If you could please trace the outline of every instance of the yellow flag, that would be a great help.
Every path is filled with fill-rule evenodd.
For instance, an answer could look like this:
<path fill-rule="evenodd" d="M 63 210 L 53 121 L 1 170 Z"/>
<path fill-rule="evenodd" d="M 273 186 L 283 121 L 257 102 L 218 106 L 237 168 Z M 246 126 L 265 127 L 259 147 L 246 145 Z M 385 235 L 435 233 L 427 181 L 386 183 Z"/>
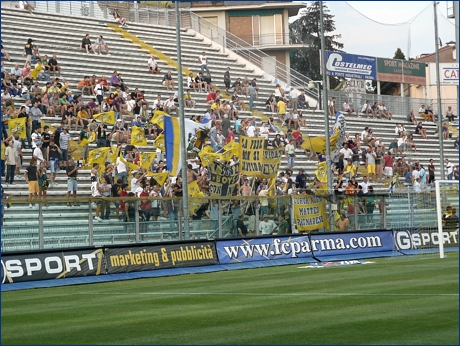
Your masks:
<path fill-rule="evenodd" d="M 34 78 L 32 79 L 37 79 L 38 77 L 39 72 L 42 70 L 42 63 L 40 62 L 39 61 L 34 69 L 30 71 L 30 75 Z"/>
<path fill-rule="evenodd" d="M 109 147 L 104 147 L 106 148 L 98 148 L 90 151 L 89 154 L 88 164 L 95 164 L 95 163 L 99 164 L 103 166 L 107 157 L 107 155 L 110 149 Z"/>
<path fill-rule="evenodd" d="M 214 153 L 212 147 L 210 146 L 205 146 L 198 154 L 198 155 L 200 158 L 202 165 L 206 167 L 207 166 L 211 165 L 213 161 L 214 160 L 219 158 L 219 154 Z"/>
<path fill-rule="evenodd" d="M 149 121 L 153 124 L 157 124 L 159 127 L 164 128 L 164 117 L 169 115 L 166 112 L 158 110 L 156 110 L 151 120 Z"/>
<path fill-rule="evenodd" d="M 89 142 L 92 143 L 96 141 L 96 132 L 92 132 L 89 138 Z"/>
<path fill-rule="evenodd" d="M 325 154 L 326 150 L 326 140 L 325 136 L 311 137 L 307 135 L 304 136 L 304 141 L 301 146 L 303 149 L 310 150 L 314 152 Z M 330 138 L 330 146 L 331 150 L 335 149 L 337 145 L 337 141 L 340 137 L 341 133 L 341 130 L 337 128 L 334 133 Z"/>
<path fill-rule="evenodd" d="M 17 133 L 21 139 L 25 139 L 26 137 L 26 118 L 16 118 L 14 119 L 9 119 L 8 122 L 9 134 Z"/>
<path fill-rule="evenodd" d="M 189 213 L 192 214 L 195 212 L 202 203 L 204 200 L 201 198 L 199 198 L 204 196 L 204 193 L 200 191 L 201 192 L 196 192 L 193 194 L 189 200 Z"/>
<path fill-rule="evenodd" d="M 83 147 L 89 144 L 89 142 L 86 138 L 82 138 L 84 139 L 81 139 L 79 146 L 82 147 Z"/>
<path fill-rule="evenodd" d="M 93 118 L 102 122 L 102 121 L 106 124 L 111 125 L 115 125 L 115 113 L 114 111 L 111 111 L 107 112 L 100 113 L 93 115 Z"/>
<path fill-rule="evenodd" d="M 158 173 L 148 172 L 146 176 L 148 177 L 152 177 L 156 180 L 159 185 L 159 186 L 163 186 L 165 182 L 169 175 L 169 173 L 168 172 Z"/>
<path fill-rule="evenodd" d="M 165 135 L 161 134 L 160 135 L 159 134 L 153 143 L 153 146 L 159 149 L 163 152 L 165 152 L 165 145 L 164 136 Z"/>
<path fill-rule="evenodd" d="M 122 162 L 128 167 L 129 171 L 136 170 L 140 167 L 139 166 L 133 163 L 126 161 L 122 155 L 120 157 L 121 162 Z"/>
<path fill-rule="evenodd" d="M 151 166 L 155 158 L 156 154 L 155 152 L 145 152 L 140 154 L 140 166 L 145 169 L 148 170 Z"/>
<path fill-rule="evenodd" d="M 234 155 L 234 152 L 232 150 L 228 150 L 224 152 L 219 155 L 219 158 L 222 160 L 227 161 L 231 161 Z"/>
<path fill-rule="evenodd" d="M 319 168 L 316 170 L 315 171 L 316 179 L 322 183 L 327 183 L 327 176 L 326 161 L 324 161 L 317 164 L 315 165 Z"/>
<path fill-rule="evenodd" d="M 72 158 L 74 158 L 74 160 L 81 160 L 82 158 L 82 148 L 78 143 L 78 142 L 73 140 L 69 140 L 68 149 L 69 147 L 69 153 Z"/>
<path fill-rule="evenodd" d="M 239 144 L 232 140 L 223 147 L 224 151 L 232 150 L 233 151 L 236 153 L 240 152 L 239 151 Z"/>
<path fill-rule="evenodd" d="M 197 182 L 196 180 L 189 184 L 188 185 L 188 193 L 189 195 L 193 195 L 200 192 L 202 190 L 200 190 Z"/>
<path fill-rule="evenodd" d="M 117 159 L 119 155 L 118 147 L 116 145 L 111 147 L 111 152 L 108 157 L 111 162 L 115 164 Z"/>
<path fill-rule="evenodd" d="M 147 141 L 145 137 L 144 130 L 142 127 L 134 126 L 133 125 L 131 132 L 131 145 L 138 146 L 147 146 Z"/>

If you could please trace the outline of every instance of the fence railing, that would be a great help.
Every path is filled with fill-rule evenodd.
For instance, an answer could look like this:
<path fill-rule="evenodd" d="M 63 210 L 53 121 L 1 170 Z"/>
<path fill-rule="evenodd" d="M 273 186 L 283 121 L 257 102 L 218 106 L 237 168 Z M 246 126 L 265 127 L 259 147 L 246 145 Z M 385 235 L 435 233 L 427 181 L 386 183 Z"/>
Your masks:
<path fill-rule="evenodd" d="M 209 197 L 195 198 L 190 200 L 189 232 L 185 233 L 181 204 L 183 199 L 173 198 L 105 198 L 49 199 L 45 200 L 3 199 L 6 212 L 1 231 L 1 251 L 4 252 L 85 246 L 148 242 L 162 242 L 179 240 L 228 238 L 241 237 L 235 223 L 241 214 L 251 236 L 261 236 L 260 223 L 266 213 L 279 226 L 280 216 L 288 216 L 293 232 L 297 234 L 294 215 L 293 195 L 262 198 L 257 196 L 249 197 Z M 335 209 L 349 219 L 350 223 L 347 230 L 356 230 L 423 227 L 437 228 L 436 203 L 426 202 L 435 200 L 434 188 L 426 188 L 419 194 L 410 189 L 397 189 L 397 194 L 380 193 L 361 195 L 336 194 L 334 202 L 337 208 L 333 208 L 325 198 L 327 218 L 332 224 L 338 220 Z M 327 232 L 329 227 L 315 229 L 318 232 Z M 451 201 L 453 206 L 458 204 L 458 195 L 455 200 Z M 119 202 L 127 203 L 124 210 Z M 79 207 L 73 206 L 78 202 Z"/>
<path fill-rule="evenodd" d="M 405 97 L 386 95 L 350 93 L 328 90 L 328 98 L 335 97 L 336 99 L 336 103 L 335 105 L 338 110 L 342 110 L 342 105 L 346 99 L 348 100 L 351 107 L 357 108 L 360 113 L 361 110 L 366 101 L 370 101 L 371 106 L 376 102 L 385 102 L 386 108 L 394 114 L 403 115 L 409 115 L 410 110 L 414 110 L 414 114 L 418 115 L 418 111 L 422 104 L 427 105 L 432 105 L 432 109 L 437 112 L 437 99 L 419 98 Z M 451 106 L 454 113 L 456 116 L 458 114 L 457 109 L 457 100 L 451 99 L 442 99 L 442 105 L 443 117 L 445 114 L 448 106 Z"/>

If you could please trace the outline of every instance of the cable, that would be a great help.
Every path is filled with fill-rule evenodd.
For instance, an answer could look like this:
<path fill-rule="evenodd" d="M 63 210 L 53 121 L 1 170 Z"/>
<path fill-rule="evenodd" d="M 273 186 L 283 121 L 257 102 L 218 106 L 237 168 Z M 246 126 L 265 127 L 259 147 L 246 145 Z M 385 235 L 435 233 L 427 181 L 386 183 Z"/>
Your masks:
<path fill-rule="evenodd" d="M 421 14 L 431 6 L 431 4 L 430 4 L 419 13 L 415 16 L 409 20 L 405 22 L 399 23 L 389 24 L 391 23 L 385 23 L 379 22 L 365 15 L 356 9 L 350 4 L 348 2 L 344 2 L 349 6 L 355 11 L 367 19 L 378 24 L 388 26 L 400 26 L 408 24 L 410 24 Z"/>

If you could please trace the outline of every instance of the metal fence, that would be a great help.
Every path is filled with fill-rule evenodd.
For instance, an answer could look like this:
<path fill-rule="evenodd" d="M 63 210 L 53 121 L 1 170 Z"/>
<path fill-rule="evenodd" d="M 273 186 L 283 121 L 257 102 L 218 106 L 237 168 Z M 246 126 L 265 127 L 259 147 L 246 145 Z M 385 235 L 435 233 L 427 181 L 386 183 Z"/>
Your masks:
<path fill-rule="evenodd" d="M 207 197 L 190 200 L 191 206 L 195 203 L 196 209 L 189 219 L 188 234 L 184 230 L 184 221 L 180 206 L 183 200 L 176 198 L 164 198 L 160 200 L 153 198 L 124 198 L 123 200 L 135 205 L 131 219 L 119 220 L 113 217 L 117 210 L 110 202 L 119 202 L 117 198 L 82 198 L 66 200 L 49 198 L 46 202 L 37 202 L 33 208 L 28 207 L 29 201 L 24 199 L 8 200 L 11 205 L 6 211 L 1 232 L 1 253 L 14 251 L 108 245 L 147 242 L 160 242 L 195 239 L 224 239 L 240 237 L 235 224 L 239 216 L 244 215 L 244 221 L 247 226 L 251 236 L 262 236 L 258 226 L 265 213 L 278 224 L 280 215 L 289 215 L 293 232 L 297 233 L 295 224 L 293 200 L 293 195 L 264 198 L 254 197 L 226 197 L 215 198 Z M 330 198 L 324 200 L 328 221 L 335 224 L 339 214 L 344 214 L 351 221 L 347 230 L 423 228 L 436 230 L 437 224 L 435 194 L 434 189 L 426 188 L 419 194 L 410 189 L 399 187 L 394 194 L 380 193 L 361 195 L 353 195 L 337 194 L 332 204 Z M 107 202 L 112 217 L 102 221 L 96 218 L 96 208 L 103 200 Z M 150 217 L 146 221 L 144 203 L 157 201 L 158 210 L 150 209 Z M 81 207 L 70 209 L 65 205 L 69 201 L 79 201 Z M 458 197 L 454 198 L 448 202 L 452 205 L 458 205 Z M 313 230 L 317 232 L 329 232 L 329 227 Z M 170 208 L 175 205 L 175 212 Z M 103 210 L 99 215 L 104 217 Z M 153 218 L 154 214 L 160 217 Z"/>
<path fill-rule="evenodd" d="M 431 105 L 435 113 L 437 112 L 437 99 L 419 98 L 405 97 L 386 95 L 367 94 L 349 93 L 337 91 L 330 91 L 328 93 L 328 97 L 336 97 L 336 108 L 340 110 L 342 109 L 342 105 L 346 99 L 348 100 L 351 107 L 358 109 L 359 113 L 364 105 L 368 100 L 372 106 L 376 102 L 385 102 L 386 108 L 394 114 L 403 115 L 408 115 L 411 109 L 417 115 L 418 111 L 422 104 L 427 105 Z M 442 102 L 442 110 L 444 116 L 448 106 L 451 106 L 454 113 L 456 116 L 458 114 L 457 109 L 457 99 L 444 99 Z"/>

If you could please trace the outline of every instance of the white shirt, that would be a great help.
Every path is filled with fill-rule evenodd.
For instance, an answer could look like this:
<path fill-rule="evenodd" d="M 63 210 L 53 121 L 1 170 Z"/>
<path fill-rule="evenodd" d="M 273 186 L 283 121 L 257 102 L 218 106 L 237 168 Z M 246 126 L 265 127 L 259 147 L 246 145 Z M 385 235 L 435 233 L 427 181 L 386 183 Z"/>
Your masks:
<path fill-rule="evenodd" d="M 368 193 L 368 188 L 370 185 L 370 184 L 368 181 L 367 183 L 363 181 L 361 184 L 358 185 L 361 185 L 363 193 Z"/>
<path fill-rule="evenodd" d="M 273 229 L 276 228 L 276 224 L 271 220 L 266 221 L 268 222 L 262 221 L 259 224 L 259 228 L 262 234 L 262 235 L 266 235 L 270 234 Z"/>
<path fill-rule="evenodd" d="M 157 64 L 156 59 L 154 59 L 150 58 L 148 61 L 148 66 L 153 68 L 157 66 Z"/>
<path fill-rule="evenodd" d="M 361 140 L 364 140 L 366 137 L 367 139 L 368 133 L 365 129 L 361 134 Z"/>
<path fill-rule="evenodd" d="M 251 127 L 250 125 L 247 129 L 247 136 L 250 137 L 254 137 L 255 135 L 255 127 L 251 125 Z"/>
<path fill-rule="evenodd" d="M 344 155 L 344 159 L 347 159 L 352 157 L 353 153 L 353 152 L 350 148 L 344 149 L 346 148 L 342 148 L 339 152 L 339 153 L 343 153 Z"/>
<path fill-rule="evenodd" d="M 127 104 L 127 109 L 129 112 L 133 111 L 135 104 L 136 106 L 136 101 L 132 99 L 130 100 L 128 100 L 126 104 Z"/>
<path fill-rule="evenodd" d="M 45 161 L 43 155 L 43 154 L 40 148 L 36 147 L 35 148 L 33 151 L 33 156 L 36 156 L 38 161 L 38 163 L 43 162 Z"/>
<path fill-rule="evenodd" d="M 294 89 L 290 91 L 290 96 L 291 100 L 293 98 L 298 98 L 298 94 L 297 90 Z"/>
<path fill-rule="evenodd" d="M 121 161 L 119 157 L 118 156 L 116 163 L 116 168 L 118 173 L 121 173 L 126 172 L 126 165 Z"/>
<path fill-rule="evenodd" d="M 172 100 L 168 99 L 165 103 L 166 108 L 167 107 L 171 107 L 174 106 L 174 100 Z"/>
<path fill-rule="evenodd" d="M 420 177 L 420 174 L 418 170 L 413 170 L 412 173 L 413 180 L 416 181 L 414 180 Z"/>
<path fill-rule="evenodd" d="M 371 105 L 369 104 L 364 104 L 361 111 L 363 113 L 367 110 L 365 109 L 371 110 Z"/>
<path fill-rule="evenodd" d="M 202 56 L 199 57 L 200 61 L 201 61 L 201 65 L 206 65 L 207 63 L 207 57 L 202 55 Z"/>
<path fill-rule="evenodd" d="M 269 129 L 266 127 L 263 126 L 259 128 L 259 134 L 266 139 L 268 139 L 269 133 Z"/>
<path fill-rule="evenodd" d="M 447 175 L 451 174 L 453 171 L 453 166 L 451 162 L 447 162 L 445 167 L 446 169 Z"/>
<path fill-rule="evenodd" d="M 131 192 L 132 192 L 136 194 L 137 189 L 140 187 L 140 182 L 138 182 L 138 179 L 134 178 L 132 178 L 131 183 Z M 142 192 L 142 191 L 143 190 L 139 191 Z"/>
<path fill-rule="evenodd" d="M 157 99 L 157 101 L 156 99 L 153 103 L 154 107 L 153 106 L 154 110 L 157 106 L 158 105 L 160 107 L 162 107 L 163 103 L 164 105 L 163 101 Z"/>
<path fill-rule="evenodd" d="M 414 181 L 413 188 L 414 186 L 414 191 L 418 193 L 422 192 L 421 191 L 421 186 L 420 182 Z"/>
<path fill-rule="evenodd" d="M 36 142 L 40 140 L 41 138 L 41 134 L 39 133 L 34 132 L 34 134 L 33 132 L 31 136 L 32 142 L 32 149 L 35 149 L 36 147 Z"/>

